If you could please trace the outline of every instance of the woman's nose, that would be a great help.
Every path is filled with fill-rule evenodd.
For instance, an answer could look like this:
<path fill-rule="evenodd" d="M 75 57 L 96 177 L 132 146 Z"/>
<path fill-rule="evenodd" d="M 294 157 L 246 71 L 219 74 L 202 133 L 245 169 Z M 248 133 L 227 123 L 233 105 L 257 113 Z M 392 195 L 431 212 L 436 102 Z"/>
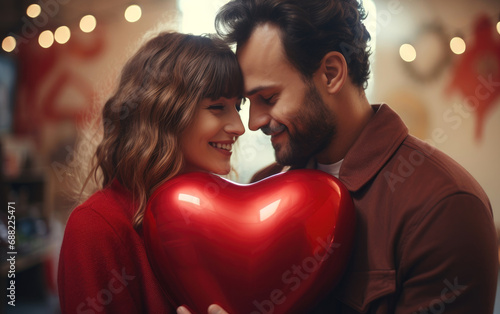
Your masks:
<path fill-rule="evenodd" d="M 230 119 L 225 128 L 225 131 L 229 133 L 233 134 L 237 136 L 241 136 L 245 131 L 245 129 L 240 116 L 238 112 L 236 111 L 231 115 Z"/>

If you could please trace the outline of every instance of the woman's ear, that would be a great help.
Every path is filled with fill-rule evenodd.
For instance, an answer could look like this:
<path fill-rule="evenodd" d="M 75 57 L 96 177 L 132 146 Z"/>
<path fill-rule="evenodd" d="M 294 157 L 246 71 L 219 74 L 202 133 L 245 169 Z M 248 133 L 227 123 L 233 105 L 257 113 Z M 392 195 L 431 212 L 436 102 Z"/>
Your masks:
<path fill-rule="evenodd" d="M 317 74 L 319 74 L 321 78 L 322 82 L 326 88 L 327 92 L 333 94 L 338 92 L 343 86 L 345 82 L 348 78 L 348 74 L 347 63 L 343 55 L 339 52 L 331 51 L 324 56 L 322 60 Z"/>

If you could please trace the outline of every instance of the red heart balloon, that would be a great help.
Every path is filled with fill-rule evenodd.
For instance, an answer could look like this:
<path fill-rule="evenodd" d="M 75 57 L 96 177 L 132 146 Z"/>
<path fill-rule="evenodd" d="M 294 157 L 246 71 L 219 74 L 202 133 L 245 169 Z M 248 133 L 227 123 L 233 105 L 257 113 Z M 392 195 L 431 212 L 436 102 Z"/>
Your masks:
<path fill-rule="evenodd" d="M 209 173 L 191 173 L 178 176 L 159 187 L 150 198 L 144 220 L 144 238 L 150 262 L 166 293 L 176 306 L 185 305 L 194 313 L 206 313 L 207 307 L 213 303 L 219 304 L 230 313 L 301 313 L 310 308 L 333 288 L 342 275 L 350 254 L 355 226 L 355 211 L 348 191 L 337 179 L 323 172 L 314 170 L 292 170 L 249 185 L 238 185 Z"/>

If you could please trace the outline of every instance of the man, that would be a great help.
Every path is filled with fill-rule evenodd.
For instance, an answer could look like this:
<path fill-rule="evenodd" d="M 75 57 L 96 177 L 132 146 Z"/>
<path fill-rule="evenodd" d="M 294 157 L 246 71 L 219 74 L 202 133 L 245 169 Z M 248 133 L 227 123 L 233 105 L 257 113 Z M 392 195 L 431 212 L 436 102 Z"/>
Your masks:
<path fill-rule="evenodd" d="M 237 55 L 244 76 L 246 95 L 250 102 L 250 130 L 260 129 L 271 137 L 277 162 L 255 176 L 259 179 L 283 170 L 282 166 L 316 168 L 337 176 L 350 191 L 357 211 L 356 239 L 350 264 L 338 286 L 313 309 L 313 313 L 445 313 L 492 313 L 495 296 L 497 273 L 496 237 L 489 200 L 480 186 L 463 168 L 443 153 L 412 136 L 397 114 L 386 105 L 370 106 L 364 92 L 369 72 L 367 43 L 369 35 L 362 23 L 364 12 L 356 0 L 232 0 L 222 8 L 216 19 L 217 31 L 229 41 L 237 44 Z"/>

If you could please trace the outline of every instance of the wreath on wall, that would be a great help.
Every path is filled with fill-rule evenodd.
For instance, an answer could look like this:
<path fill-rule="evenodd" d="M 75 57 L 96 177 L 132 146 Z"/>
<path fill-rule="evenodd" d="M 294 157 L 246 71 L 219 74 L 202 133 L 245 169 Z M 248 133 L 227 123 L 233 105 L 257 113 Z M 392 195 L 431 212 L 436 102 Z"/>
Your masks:
<path fill-rule="evenodd" d="M 418 39 L 429 34 L 437 37 L 439 41 L 440 56 L 433 64 L 430 68 L 430 70 L 424 72 L 418 68 L 415 62 L 409 62 L 403 61 L 405 69 L 411 77 L 420 82 L 424 83 L 432 81 L 438 78 L 450 63 L 452 59 L 453 54 L 449 47 L 449 37 L 444 30 L 444 27 L 439 23 L 431 23 L 423 26 L 418 33 L 414 41 L 418 41 Z"/>

